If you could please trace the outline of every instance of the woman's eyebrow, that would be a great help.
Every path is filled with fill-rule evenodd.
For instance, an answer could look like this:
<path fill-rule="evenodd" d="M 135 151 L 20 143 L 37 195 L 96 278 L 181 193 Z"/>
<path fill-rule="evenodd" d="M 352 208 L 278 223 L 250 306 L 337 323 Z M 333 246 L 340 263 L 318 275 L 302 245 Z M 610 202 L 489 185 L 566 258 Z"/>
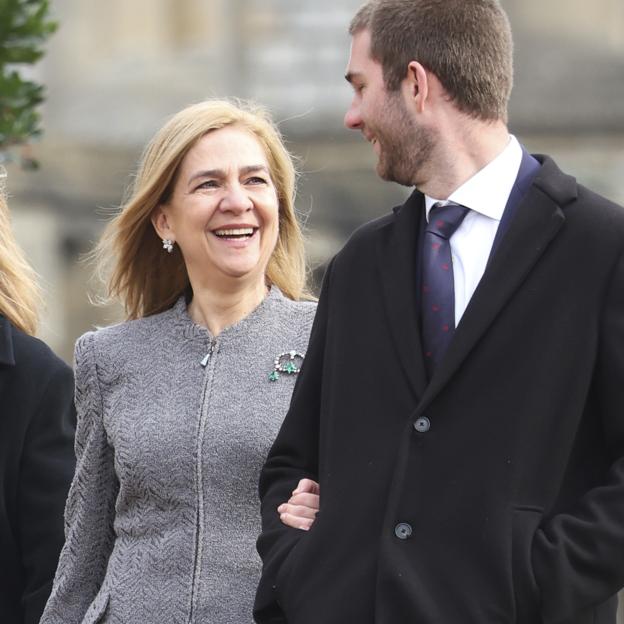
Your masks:
<path fill-rule="evenodd" d="M 194 173 L 188 180 L 189 184 L 197 179 L 206 177 L 209 178 L 222 178 L 226 177 L 226 172 L 222 169 L 211 169 L 207 170 L 202 170 Z M 262 164 L 255 165 L 248 165 L 241 168 L 240 173 L 244 175 L 250 173 L 261 171 L 265 172 L 268 176 L 270 173 L 268 167 Z"/>

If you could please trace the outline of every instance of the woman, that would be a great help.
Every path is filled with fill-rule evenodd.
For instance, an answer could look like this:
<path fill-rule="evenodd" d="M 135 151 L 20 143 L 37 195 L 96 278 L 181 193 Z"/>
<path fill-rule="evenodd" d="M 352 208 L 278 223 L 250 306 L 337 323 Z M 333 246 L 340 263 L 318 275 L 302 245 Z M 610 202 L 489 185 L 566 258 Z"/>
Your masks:
<path fill-rule="evenodd" d="M 74 468 L 73 439 L 73 377 L 70 368 L 53 354 L 47 346 L 32 336 L 36 333 L 39 296 L 34 273 L 25 260 L 12 234 L 5 196 L 0 192 L 0 623 L 5 624 L 36 624 L 39 620 L 52 586 L 52 581 L 63 542 L 63 508 Z"/>
<path fill-rule="evenodd" d="M 295 169 L 277 131 L 264 113 L 223 101 L 207 101 L 179 112 L 158 132 L 145 151 L 131 197 L 106 231 L 98 249 L 99 257 L 113 263 L 108 291 L 125 305 L 128 322 L 84 335 L 76 346 L 77 470 L 67 503 L 67 539 L 42 623 L 149 622 L 251 623 L 252 602 L 260 571 L 254 543 L 260 528 L 256 489 L 259 471 L 288 406 L 296 376 L 304 357 L 316 305 L 306 301 L 304 253 L 301 234 L 294 212 Z"/>

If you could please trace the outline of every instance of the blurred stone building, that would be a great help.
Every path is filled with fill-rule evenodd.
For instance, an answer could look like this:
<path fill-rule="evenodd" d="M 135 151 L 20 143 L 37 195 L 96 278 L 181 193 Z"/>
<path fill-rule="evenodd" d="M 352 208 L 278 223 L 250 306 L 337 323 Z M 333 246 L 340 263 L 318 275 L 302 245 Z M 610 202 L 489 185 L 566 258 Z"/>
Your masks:
<path fill-rule="evenodd" d="M 88 295 L 98 291 L 88 280 L 91 269 L 79 259 L 90 249 L 109 213 L 119 204 L 146 139 L 177 109 L 206 97 L 229 95 L 254 98 L 267 105 L 281 123 L 291 149 L 299 156 L 302 173 L 298 209 L 306 220 L 311 262 L 318 267 L 337 250 L 356 225 L 385 212 L 407 194 L 407 190 L 381 182 L 375 175 L 372 149 L 356 134 L 342 128 L 342 118 L 351 94 L 343 78 L 349 47 L 347 25 L 360 0 L 53 0 L 54 11 L 61 24 L 36 75 L 48 87 L 44 139 L 32 149 L 42 166 L 38 173 L 9 170 L 10 203 L 18 236 L 45 282 L 47 305 L 42 336 L 69 362 L 75 337 L 88 329 L 119 317 L 119 310 L 92 306 Z M 624 203 L 624 6 L 623 0 L 503 0 L 514 27 L 516 77 L 509 126 L 532 151 L 549 153 L 581 181 L 620 203 Z"/>
<path fill-rule="evenodd" d="M 119 204 L 146 139 L 176 110 L 203 97 L 229 95 L 254 98 L 267 105 L 280 122 L 292 150 L 300 157 L 301 177 L 298 208 L 306 220 L 311 261 L 317 267 L 337 250 L 357 224 L 385 212 L 404 197 L 407 190 L 376 179 L 372 149 L 355 133 L 343 129 L 341 121 L 351 95 L 343 76 L 349 49 L 348 22 L 361 0 L 108 0 L 55 0 L 52 7 L 61 26 L 50 42 L 45 60 L 37 69 L 37 77 L 48 86 L 48 97 L 44 110 L 45 136 L 32 150 L 41 162 L 41 171 L 29 174 L 10 168 L 8 184 L 14 221 L 19 237 L 45 281 L 48 302 L 42 336 L 64 357 L 70 361 L 74 339 L 91 326 L 112 321 L 119 311 L 90 304 L 89 266 L 78 261 L 97 237 L 108 214 Z M 609 197 L 624 203 L 624 31 L 624 3 L 620 0 L 596 0 L 591 4 L 577 0 L 502 0 L 511 17 L 516 41 L 516 81 L 510 115 L 511 129 L 534 151 L 551 153 L 572 174 Z"/>

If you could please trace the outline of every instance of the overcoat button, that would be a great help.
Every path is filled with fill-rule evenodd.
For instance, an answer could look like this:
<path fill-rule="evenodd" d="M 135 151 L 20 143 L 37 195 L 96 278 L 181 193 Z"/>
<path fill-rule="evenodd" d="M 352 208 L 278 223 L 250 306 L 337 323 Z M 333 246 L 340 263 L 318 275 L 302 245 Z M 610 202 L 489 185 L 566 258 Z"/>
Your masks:
<path fill-rule="evenodd" d="M 402 540 L 407 540 L 412 534 L 412 528 L 410 524 L 406 523 L 400 523 L 396 525 L 394 530 L 396 537 Z"/>
<path fill-rule="evenodd" d="M 417 432 L 421 433 L 425 433 L 429 431 L 431 427 L 431 421 L 426 417 L 419 417 L 414 424 L 414 428 Z"/>

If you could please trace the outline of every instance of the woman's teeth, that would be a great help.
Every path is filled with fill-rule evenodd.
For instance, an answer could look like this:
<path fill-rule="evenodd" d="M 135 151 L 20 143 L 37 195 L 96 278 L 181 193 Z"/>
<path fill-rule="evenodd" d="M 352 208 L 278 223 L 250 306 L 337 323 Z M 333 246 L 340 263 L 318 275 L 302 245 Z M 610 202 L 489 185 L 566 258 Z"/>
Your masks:
<path fill-rule="evenodd" d="M 223 229 L 213 231 L 215 235 L 219 237 L 230 238 L 240 238 L 252 236 L 254 232 L 254 228 L 249 227 L 249 228 Z"/>

